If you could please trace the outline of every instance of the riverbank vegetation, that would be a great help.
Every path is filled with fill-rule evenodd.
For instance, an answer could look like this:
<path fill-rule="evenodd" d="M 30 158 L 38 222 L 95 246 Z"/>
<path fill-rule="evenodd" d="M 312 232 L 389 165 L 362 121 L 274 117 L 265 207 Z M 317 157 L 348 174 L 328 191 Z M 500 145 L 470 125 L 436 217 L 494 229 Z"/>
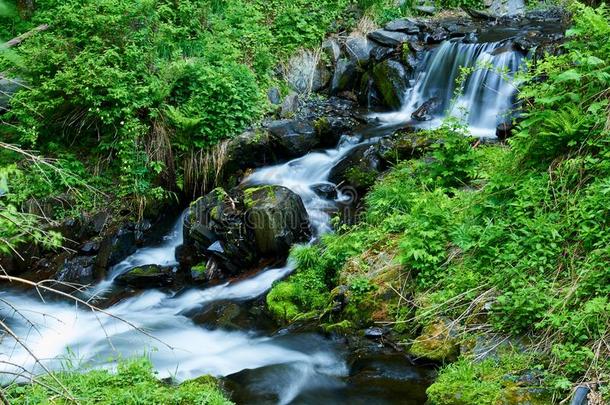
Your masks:
<path fill-rule="evenodd" d="M 60 372 L 44 376 L 35 384 L 27 385 L 13 385 L 5 392 L 7 403 L 16 404 L 67 404 L 71 403 L 121 405 L 134 404 L 189 404 L 228 405 L 232 404 L 225 396 L 214 378 L 205 376 L 176 385 L 161 382 L 156 378 L 151 363 L 145 358 L 119 362 L 116 372 L 112 372 L 105 370 L 93 370 L 84 373 L 76 370 Z"/>
<path fill-rule="evenodd" d="M 560 55 L 549 56 L 530 70 L 519 93 L 525 110 L 515 136 L 505 145 L 483 145 L 465 137 L 464 129 L 452 122 L 438 130 L 421 133 L 430 138 L 431 146 L 424 158 L 402 162 L 374 185 L 366 200 L 359 224 L 343 227 L 314 246 L 294 248 L 292 255 L 299 270 L 290 278 L 277 284 L 267 298 L 270 310 L 281 320 L 318 319 L 330 330 L 361 328 L 375 324 L 391 328 L 414 357 L 431 359 L 445 364 L 436 383 L 428 391 L 432 404 L 505 403 L 551 403 L 568 396 L 574 386 L 585 381 L 608 399 L 610 371 L 610 242 L 608 229 L 610 214 L 610 156 L 608 115 L 610 14 L 605 6 L 594 9 L 575 3 L 573 27 Z"/>

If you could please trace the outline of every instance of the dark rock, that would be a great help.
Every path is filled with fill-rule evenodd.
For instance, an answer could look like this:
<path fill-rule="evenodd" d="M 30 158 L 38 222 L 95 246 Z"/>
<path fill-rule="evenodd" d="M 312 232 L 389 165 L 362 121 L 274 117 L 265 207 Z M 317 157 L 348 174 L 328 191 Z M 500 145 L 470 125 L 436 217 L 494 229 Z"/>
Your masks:
<path fill-rule="evenodd" d="M 358 71 L 356 62 L 342 57 L 337 63 L 337 66 L 331 83 L 330 94 L 332 95 L 336 95 L 344 91 L 350 91 L 354 89 L 360 78 L 360 72 Z"/>
<path fill-rule="evenodd" d="M 194 247 L 199 254 L 208 258 L 204 271 L 206 281 L 236 276 L 253 267 L 261 257 L 274 257 L 285 255 L 292 244 L 306 240 L 310 234 L 308 216 L 300 197 L 285 187 L 277 186 L 262 186 L 243 189 L 233 189 L 230 194 L 219 188 L 192 203 L 189 212 L 185 217 L 184 232 L 185 245 Z"/>
<path fill-rule="evenodd" d="M 95 258 L 91 256 L 77 256 L 65 262 L 56 274 L 54 278 L 59 281 L 67 283 L 89 284 L 95 281 L 96 279 L 94 271 L 94 264 Z"/>
<path fill-rule="evenodd" d="M 275 146 L 280 148 L 281 155 L 287 157 L 297 157 L 303 155 L 317 146 L 318 142 L 316 135 L 316 130 L 310 122 L 305 120 L 280 120 L 273 121 L 267 125 L 267 129 L 273 138 L 273 142 Z"/>
<path fill-rule="evenodd" d="M 337 190 L 335 185 L 331 183 L 319 183 L 311 186 L 311 190 L 319 196 L 326 199 L 333 200 L 337 198 Z"/>
<path fill-rule="evenodd" d="M 590 391 L 589 387 L 585 386 L 580 386 L 578 387 L 577 387 L 571 400 L 570 405 L 588 405 L 589 401 L 588 400 L 588 395 Z"/>
<path fill-rule="evenodd" d="M 98 255 L 96 257 L 94 268 L 96 274 L 99 278 L 103 277 L 104 272 L 110 267 L 120 262 L 128 256 L 132 254 L 136 251 L 136 240 L 134 232 L 121 227 L 118 231 L 106 237 L 101 241 Z"/>
<path fill-rule="evenodd" d="M 329 174 L 329 181 L 337 185 L 347 185 L 358 190 L 364 190 L 369 188 L 373 183 L 379 173 L 380 167 L 380 160 L 373 145 L 361 145 L 355 147 L 332 168 Z"/>
<path fill-rule="evenodd" d="M 358 67 L 365 67 L 368 63 L 370 59 L 370 54 L 372 46 L 373 46 L 366 38 L 357 36 L 358 37 L 349 37 L 345 42 L 346 53 L 347 53 L 351 61 L 355 63 Z"/>
<path fill-rule="evenodd" d="M 418 132 L 414 132 L 411 130 L 398 131 L 391 139 L 384 140 L 378 144 L 378 150 L 385 168 L 394 164 L 400 161 L 421 157 L 430 146 L 431 142 L 428 138 L 421 136 Z"/>
<path fill-rule="evenodd" d="M 334 39 L 330 38 L 323 41 L 322 45 L 322 49 L 325 53 L 329 59 L 332 64 L 335 66 L 341 55 L 341 49 L 339 43 Z"/>
<path fill-rule="evenodd" d="M 496 136 L 499 140 L 504 141 L 510 137 L 511 137 L 514 126 L 512 122 L 503 122 L 498 125 L 496 131 Z"/>
<path fill-rule="evenodd" d="M 371 339 L 379 339 L 383 337 L 384 333 L 383 329 L 379 327 L 373 327 L 366 329 L 364 332 L 364 336 Z"/>
<path fill-rule="evenodd" d="M 427 36 L 426 39 L 427 43 L 432 44 L 440 43 L 441 42 L 447 40 L 449 37 L 449 33 L 442 28 L 440 27 L 435 29 L 432 33 Z"/>
<path fill-rule="evenodd" d="M 416 56 L 413 51 L 410 50 L 409 47 L 403 47 L 401 54 L 401 60 L 404 66 L 406 66 L 410 71 L 414 72 L 416 69 L 418 65 L 418 60 Z"/>
<path fill-rule="evenodd" d="M 100 243 L 96 241 L 88 241 L 81 245 L 79 249 L 80 252 L 86 255 L 94 255 L 98 252 L 99 252 L 100 247 Z"/>
<path fill-rule="evenodd" d="M 416 22 L 412 20 L 408 19 L 400 19 L 389 22 L 384 28 L 388 31 L 396 31 L 403 32 L 409 34 L 416 34 L 420 32 L 420 28 Z"/>
<path fill-rule="evenodd" d="M 400 32 L 389 31 L 381 29 L 381 30 L 374 31 L 368 34 L 368 38 L 378 43 L 388 47 L 397 47 L 403 43 L 407 41 L 412 38 L 408 35 Z"/>
<path fill-rule="evenodd" d="M 281 95 L 279 90 L 275 87 L 272 88 L 267 91 L 267 97 L 270 103 L 274 105 L 279 105 L 281 102 Z"/>
<path fill-rule="evenodd" d="M 126 285 L 133 288 L 150 288 L 171 286 L 173 284 L 175 277 L 175 269 L 170 267 L 164 267 L 152 264 L 133 268 L 118 276 L 115 280 L 116 283 L 120 285 Z"/>
<path fill-rule="evenodd" d="M 440 107 L 442 103 L 438 97 L 433 97 L 425 102 L 410 115 L 414 120 L 421 121 L 427 121 L 431 120 Z"/>
<path fill-rule="evenodd" d="M 408 44 L 408 48 L 412 51 L 416 53 L 424 51 L 426 48 L 425 44 L 419 41 L 409 41 Z"/>
<path fill-rule="evenodd" d="M 467 34 L 466 35 L 462 40 L 463 43 L 471 44 L 476 43 L 478 42 L 478 38 L 476 33 L 472 32 Z"/>
<path fill-rule="evenodd" d="M 106 211 L 100 211 L 92 216 L 89 220 L 87 225 L 90 229 L 89 232 L 96 234 L 100 234 L 106 226 L 110 220 L 110 213 Z"/>
<path fill-rule="evenodd" d="M 280 115 L 284 118 L 292 117 L 298 109 L 299 105 L 299 98 L 298 93 L 292 92 L 285 98 L 281 105 Z"/>
<path fill-rule="evenodd" d="M 394 48 L 390 48 L 383 46 L 374 46 L 371 50 L 371 59 L 376 62 L 378 62 L 388 58 L 394 54 L 395 53 L 395 49 Z"/>
<path fill-rule="evenodd" d="M 392 59 L 388 59 L 376 65 L 372 70 L 372 78 L 375 87 L 378 91 L 381 99 L 385 106 L 395 109 L 401 108 L 403 98 L 409 83 L 406 70 L 400 62 Z"/>
<path fill-rule="evenodd" d="M 244 205 L 247 211 L 247 223 L 253 234 L 256 247 L 258 252 L 263 255 L 285 255 L 293 244 L 307 240 L 310 233 L 309 220 L 307 212 L 300 197 L 289 189 L 281 186 L 263 186 L 244 190 Z"/>
<path fill-rule="evenodd" d="M 227 146 L 227 158 L 223 168 L 223 172 L 225 176 L 232 175 L 237 171 L 252 167 L 257 167 L 276 162 L 278 158 L 270 137 L 268 132 L 261 129 L 247 131 L 231 139 Z"/>

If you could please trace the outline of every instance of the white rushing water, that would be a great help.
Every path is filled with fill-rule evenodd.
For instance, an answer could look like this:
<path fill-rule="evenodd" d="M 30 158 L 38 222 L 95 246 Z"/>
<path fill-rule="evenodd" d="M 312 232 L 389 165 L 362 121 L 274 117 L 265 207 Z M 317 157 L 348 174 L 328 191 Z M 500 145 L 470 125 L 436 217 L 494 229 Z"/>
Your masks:
<path fill-rule="evenodd" d="M 59 368 L 65 360 L 85 366 L 112 367 L 117 357 L 125 358 L 147 354 L 162 377 L 171 376 L 180 380 L 191 378 L 204 374 L 224 376 L 246 369 L 253 369 L 273 365 L 290 365 L 289 372 L 274 389 L 282 404 L 293 400 L 304 387 L 319 381 L 322 375 L 326 379 L 345 374 L 347 369 L 343 360 L 329 342 L 320 339 L 315 348 L 306 348 L 289 336 L 269 337 L 246 331 L 213 330 L 194 323 L 189 314 L 199 312 L 207 305 L 220 301 L 245 301 L 259 297 L 269 290 L 274 282 L 288 275 L 295 267 L 290 262 L 284 267 L 266 270 L 250 278 L 205 288 L 193 288 L 178 294 L 156 290 L 148 290 L 113 305 L 107 311 L 120 319 L 94 312 L 74 303 L 53 301 L 42 302 L 39 297 L 11 291 L 0 292 L 0 299 L 13 304 L 15 309 L 27 317 L 27 322 L 7 306 L 0 306 L 0 315 L 10 320 L 12 328 L 34 354 L 49 368 Z M 355 138 L 344 137 L 338 148 L 321 152 L 314 152 L 284 164 L 260 169 L 244 181 L 249 184 L 274 184 L 286 186 L 300 195 L 309 214 L 316 235 L 330 230 L 328 210 L 334 207 L 334 202 L 319 197 L 311 189 L 311 185 L 326 182 L 331 169 L 357 142 Z M 112 286 L 114 278 L 133 267 L 148 264 L 175 265 L 175 249 L 182 243 L 183 233 L 181 216 L 160 246 L 140 249 L 110 270 L 107 279 L 91 289 L 96 296 Z M 0 370 L 17 372 L 21 367 L 38 372 L 42 371 L 30 354 L 14 341 L 5 337 L 0 343 Z M 139 332 L 124 321 L 137 325 Z"/>
<path fill-rule="evenodd" d="M 482 137 L 494 137 L 497 125 L 506 121 L 511 109 L 516 86 L 512 79 L 522 65 L 523 57 L 519 52 L 508 48 L 504 49 L 501 43 L 466 44 L 459 42 L 446 41 L 437 48 L 427 53 L 415 75 L 413 87 L 409 88 L 405 94 L 402 108 L 398 112 L 375 114 L 383 123 L 392 124 L 404 122 L 413 122 L 411 115 L 424 103 L 433 98 L 437 99 L 439 104 L 438 113 L 429 121 L 414 124 L 430 129 L 439 126 L 445 117 L 451 116 L 459 119 L 468 126 L 472 135 Z M 462 69 L 474 69 L 465 81 L 456 100 L 455 96 Z"/>

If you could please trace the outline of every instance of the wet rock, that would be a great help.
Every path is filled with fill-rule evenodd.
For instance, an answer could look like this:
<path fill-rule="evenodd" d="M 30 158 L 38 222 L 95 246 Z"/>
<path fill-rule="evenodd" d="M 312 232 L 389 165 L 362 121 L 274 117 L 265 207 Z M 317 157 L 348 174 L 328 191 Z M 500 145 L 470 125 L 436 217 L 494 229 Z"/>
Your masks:
<path fill-rule="evenodd" d="M 331 170 L 329 174 L 329 181 L 337 185 L 353 187 L 358 190 L 367 190 L 374 182 L 379 173 L 380 167 L 380 160 L 377 154 L 375 146 L 369 145 L 361 145 L 354 148 L 335 165 Z"/>
<path fill-rule="evenodd" d="M 412 118 L 417 121 L 428 121 L 433 119 L 433 117 L 438 111 L 440 109 L 441 103 L 440 99 L 438 97 L 434 97 L 426 101 L 411 114 Z"/>
<path fill-rule="evenodd" d="M 308 216 L 300 197 L 285 187 L 277 186 L 262 186 L 243 189 L 234 189 L 228 193 L 220 187 L 192 203 L 185 218 L 184 229 L 185 246 L 193 246 L 198 254 L 208 259 L 204 268 L 199 265 L 204 274 L 203 279 L 207 281 L 221 279 L 238 275 L 253 267 L 261 258 L 268 257 L 278 258 L 287 254 L 289 247 L 293 244 L 307 239 L 310 233 Z"/>
<path fill-rule="evenodd" d="M 281 150 L 277 151 L 284 157 L 297 157 L 303 155 L 317 146 L 318 140 L 314 126 L 309 121 L 303 120 L 278 120 L 267 124 L 267 129 L 272 137 L 274 145 Z"/>
<path fill-rule="evenodd" d="M 364 336 L 370 339 L 379 339 L 383 337 L 384 333 L 383 329 L 379 327 L 370 327 L 372 328 L 367 328 L 364 332 Z"/>
<path fill-rule="evenodd" d="M 335 185 L 331 183 L 319 183 L 311 186 L 311 190 L 319 196 L 326 199 L 333 200 L 337 198 L 337 190 Z"/>
<path fill-rule="evenodd" d="M 399 19 L 390 22 L 384 26 L 385 30 L 390 31 L 397 31 L 402 32 L 408 34 L 419 34 L 420 30 L 419 26 L 416 21 L 409 19 Z"/>
<path fill-rule="evenodd" d="M 418 65 L 418 60 L 414 52 L 408 47 L 403 47 L 401 53 L 401 61 L 405 67 L 407 67 L 411 72 L 415 71 Z"/>
<path fill-rule="evenodd" d="M 499 140 L 504 141 L 511 137 L 514 126 L 512 122 L 503 122 L 498 125 L 496 129 L 496 136 Z"/>
<path fill-rule="evenodd" d="M 292 92 L 285 98 L 281 105 L 280 114 L 281 118 L 288 118 L 293 116 L 298 109 L 299 105 L 299 96 L 296 92 Z"/>
<path fill-rule="evenodd" d="M 274 105 L 279 105 L 281 102 L 281 95 L 279 89 L 275 87 L 272 88 L 267 91 L 267 97 L 270 103 Z"/>
<path fill-rule="evenodd" d="M 330 38 L 323 41 L 322 45 L 322 49 L 333 65 L 335 66 L 341 55 L 341 49 L 339 43 L 334 39 Z"/>
<path fill-rule="evenodd" d="M 385 46 L 395 48 L 411 39 L 409 35 L 399 32 L 383 30 L 374 31 L 368 34 L 368 38 L 373 41 Z"/>
<path fill-rule="evenodd" d="M 471 44 L 476 43 L 479 41 L 478 37 L 476 33 L 472 32 L 465 35 L 465 36 L 462 40 L 463 43 Z"/>
<path fill-rule="evenodd" d="M 401 161 L 421 157 L 428 149 L 432 142 L 432 141 L 410 130 L 405 130 L 397 132 L 392 138 L 381 141 L 378 145 L 379 154 L 380 154 L 384 168 L 389 167 Z"/>
<path fill-rule="evenodd" d="M 55 275 L 55 279 L 62 282 L 67 283 L 89 284 L 94 282 L 96 279 L 94 271 L 94 264 L 95 258 L 90 256 L 77 256 L 65 262 L 64 264 Z"/>
<path fill-rule="evenodd" d="M 331 84 L 330 93 L 332 95 L 337 95 L 345 91 L 349 91 L 353 90 L 359 81 L 360 77 L 360 72 L 358 71 L 356 62 L 342 57 L 337 63 L 337 66 L 335 70 Z"/>
<path fill-rule="evenodd" d="M 278 158 L 274 149 L 271 138 L 266 130 L 262 129 L 253 130 L 247 131 L 231 139 L 227 145 L 226 160 L 222 171 L 225 176 L 229 176 L 240 170 L 252 167 L 257 167 L 276 162 Z"/>
<path fill-rule="evenodd" d="M 96 258 L 94 266 L 96 274 L 102 276 L 105 271 L 110 267 L 120 262 L 128 256 L 134 253 L 137 250 L 135 232 L 121 227 L 118 231 L 105 237 L 100 244 L 99 252 Z"/>
<path fill-rule="evenodd" d="M 426 39 L 427 43 L 432 44 L 434 44 L 442 42 L 448 39 L 449 37 L 449 33 L 442 28 L 440 27 L 434 30 L 431 34 L 427 35 Z"/>
<path fill-rule="evenodd" d="M 311 232 L 307 212 L 300 197 L 286 187 L 278 186 L 263 186 L 244 190 L 244 204 L 247 211 L 247 223 L 254 235 L 255 244 L 258 252 L 263 255 L 285 255 L 293 244 L 307 240 Z"/>
<path fill-rule="evenodd" d="M 405 67 L 399 62 L 393 59 L 389 59 L 375 65 L 372 71 L 372 77 L 374 85 L 377 90 L 384 105 L 393 109 L 400 109 L 403 97 L 409 85 L 408 77 Z"/>
<path fill-rule="evenodd" d="M 146 265 L 144 266 L 136 267 L 118 276 L 115 280 L 116 283 L 120 285 L 126 285 L 133 288 L 150 288 L 171 286 L 174 282 L 175 268 L 169 267 L 164 267 L 157 265 Z"/>
<path fill-rule="evenodd" d="M 365 67 L 368 63 L 370 59 L 370 55 L 373 44 L 370 43 L 366 38 L 358 36 L 353 36 L 348 38 L 345 42 L 345 46 L 346 52 L 352 62 L 356 64 L 356 66 L 361 67 Z"/>
<path fill-rule="evenodd" d="M 85 255 L 94 255 L 98 253 L 100 248 L 100 243 L 96 241 L 88 241 L 81 245 L 79 249 L 80 253 L 81 253 Z"/>
<path fill-rule="evenodd" d="M 371 59 L 376 62 L 378 62 L 388 58 L 394 54 L 395 53 L 395 49 L 386 47 L 384 46 L 376 46 L 371 49 Z"/>

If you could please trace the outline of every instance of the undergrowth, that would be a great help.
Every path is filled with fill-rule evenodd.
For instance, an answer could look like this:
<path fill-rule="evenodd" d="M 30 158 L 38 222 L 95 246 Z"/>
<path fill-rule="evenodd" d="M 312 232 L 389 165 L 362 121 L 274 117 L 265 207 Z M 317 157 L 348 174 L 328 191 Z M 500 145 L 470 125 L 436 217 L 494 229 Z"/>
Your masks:
<path fill-rule="evenodd" d="M 571 387 L 584 381 L 599 386 L 602 393 L 610 375 L 610 231 L 610 138 L 608 121 L 610 78 L 609 12 L 605 6 L 594 9 L 574 3 L 575 19 L 562 55 L 550 56 L 531 69 L 519 95 L 526 105 L 525 114 L 508 146 L 474 144 L 453 123 L 421 135 L 432 138 L 433 150 L 422 159 L 402 162 L 381 179 L 365 198 L 366 208 L 359 224 L 323 238 L 322 243 L 292 252 L 297 264 L 297 273 L 274 288 L 267 301 L 275 314 L 281 313 L 281 308 L 291 306 L 287 318 L 312 317 L 331 324 L 347 318 L 355 328 L 381 321 L 403 335 L 407 347 L 421 327 L 445 318 L 458 343 L 474 336 L 504 336 L 508 339 L 528 339 L 520 351 L 529 355 L 525 365 L 505 370 L 487 382 L 472 374 L 489 363 L 475 365 L 465 349 L 459 362 L 444 369 L 437 383 L 430 388 L 432 403 L 495 403 L 498 395 L 508 395 L 499 380 L 512 373 L 538 370 L 546 401 L 557 401 L 569 394 Z M 353 319 L 354 311 L 335 312 L 340 282 L 355 293 L 349 280 L 363 275 L 377 288 L 365 293 L 378 309 L 367 319 Z M 452 402 L 442 398 L 458 384 L 464 393 L 478 381 L 490 390 L 481 401 Z M 380 267 L 369 257 L 390 251 L 399 270 L 385 263 Z M 503 356 L 486 362 L 502 362 Z M 451 375 L 462 378 L 453 382 Z M 281 287 L 283 295 L 274 294 Z"/>

